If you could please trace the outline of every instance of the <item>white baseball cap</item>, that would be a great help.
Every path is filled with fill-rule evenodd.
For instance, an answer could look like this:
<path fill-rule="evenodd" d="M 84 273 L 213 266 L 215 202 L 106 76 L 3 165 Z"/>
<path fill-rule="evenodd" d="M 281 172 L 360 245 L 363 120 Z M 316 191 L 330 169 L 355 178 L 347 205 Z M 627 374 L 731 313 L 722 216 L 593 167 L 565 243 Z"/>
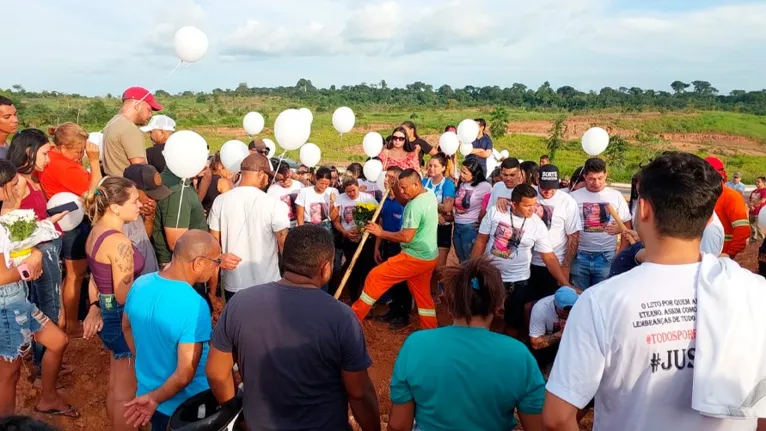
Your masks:
<path fill-rule="evenodd" d="M 175 131 L 176 122 L 168 116 L 164 115 L 154 115 L 151 119 L 148 125 L 139 128 L 141 131 L 145 133 L 151 132 L 152 130 L 156 130 Z"/>

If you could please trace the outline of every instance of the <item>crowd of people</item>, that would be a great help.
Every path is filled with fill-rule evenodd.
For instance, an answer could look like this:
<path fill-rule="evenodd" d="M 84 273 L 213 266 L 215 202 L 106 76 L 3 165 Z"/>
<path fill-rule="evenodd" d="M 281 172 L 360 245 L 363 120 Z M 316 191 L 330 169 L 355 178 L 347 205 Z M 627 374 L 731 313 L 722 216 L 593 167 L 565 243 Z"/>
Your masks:
<path fill-rule="evenodd" d="M 19 130 L 14 102 L 0 96 L 0 214 L 27 208 L 56 225 L 61 237 L 35 246 L 22 268 L 13 264 L 8 233 L 0 227 L 0 319 L 0 416 L 12 416 L 22 360 L 33 362 L 41 394 L 35 412 L 75 418 L 80 412 L 58 395 L 59 375 L 78 371 L 62 361 L 70 337 L 99 337 L 110 356 L 105 410 L 115 431 L 152 424 L 152 429 L 167 429 L 172 415 L 186 400 L 209 389 L 222 406 L 237 398 L 237 372 L 244 386 L 243 415 L 249 429 L 350 429 L 348 410 L 362 430 L 380 430 L 380 410 L 363 328 L 367 318 L 385 322 L 392 331 L 407 328 L 416 313 L 420 330 L 410 335 L 398 353 L 390 385 L 389 430 L 507 430 L 519 421 L 525 430 L 572 430 L 591 407 L 595 409 L 595 429 L 756 429 L 755 415 L 739 421 L 703 415 L 692 409 L 696 297 L 702 276 L 745 279 L 744 303 L 760 304 L 766 294 L 766 281 L 730 262 L 751 241 L 763 241 L 757 215 L 766 203 L 766 178 L 761 177 L 746 204 L 738 173 L 730 184 L 721 160 L 668 152 L 649 162 L 634 176 L 630 199 L 608 185 L 608 164 L 593 156 L 566 178 L 545 154 L 538 163 L 499 156 L 481 118 L 473 152 L 461 161 L 419 137 L 415 123 L 406 122 L 392 131 L 381 154 L 385 187 L 363 175 L 362 164 L 291 169 L 289 164 L 268 158 L 268 146 L 255 137 L 237 173 L 227 170 L 216 153 L 196 178 L 183 181 L 167 167 L 162 148 L 175 129 L 175 120 L 153 113 L 163 108 L 149 91 L 137 86 L 124 91 L 121 111 L 105 125 L 103 148 L 93 145 L 80 125 L 68 122 L 46 132 L 35 129 Z M 57 225 L 68 214 L 47 215 L 47 200 L 61 191 L 80 196 L 87 219 L 66 232 Z M 356 208 L 381 206 L 379 219 L 361 225 L 355 217 Z M 442 303 L 450 316 L 439 325 L 436 306 Z M 766 246 L 761 245 L 761 277 L 766 271 Z M 453 248 L 459 264 L 447 265 Z M 345 285 L 341 302 L 331 296 Z M 145 133 L 154 145 L 145 149 Z M 363 231 L 372 237 L 362 246 Z M 716 267 L 727 264 L 724 276 Z"/>

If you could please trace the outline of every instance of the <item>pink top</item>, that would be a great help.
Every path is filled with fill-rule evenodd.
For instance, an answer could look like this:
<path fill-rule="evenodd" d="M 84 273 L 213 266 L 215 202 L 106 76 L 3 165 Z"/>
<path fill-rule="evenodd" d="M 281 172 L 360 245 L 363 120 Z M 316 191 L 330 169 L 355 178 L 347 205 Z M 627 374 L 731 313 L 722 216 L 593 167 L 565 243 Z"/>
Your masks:
<path fill-rule="evenodd" d="M 481 209 L 484 211 L 486 211 L 488 206 L 491 195 L 491 193 L 486 195 L 485 195 L 482 201 Z"/>
<path fill-rule="evenodd" d="M 417 151 L 409 152 L 404 160 L 399 160 L 389 157 L 389 150 L 383 150 L 379 156 L 383 165 L 383 169 L 387 169 L 392 166 L 396 166 L 404 170 L 409 169 L 413 169 L 419 172 L 420 164 Z"/>

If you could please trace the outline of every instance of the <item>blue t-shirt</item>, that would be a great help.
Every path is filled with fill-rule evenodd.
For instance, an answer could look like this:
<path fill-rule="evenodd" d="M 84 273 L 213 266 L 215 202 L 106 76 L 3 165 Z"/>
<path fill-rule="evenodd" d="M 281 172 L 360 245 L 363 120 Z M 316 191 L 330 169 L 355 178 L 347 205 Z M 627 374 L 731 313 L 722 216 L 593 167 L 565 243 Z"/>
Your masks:
<path fill-rule="evenodd" d="M 473 148 L 476 149 L 489 150 L 493 149 L 493 143 L 491 138 L 486 133 L 480 138 L 475 140 L 472 144 Z M 490 174 L 486 172 L 487 168 L 487 159 L 472 154 L 467 156 L 465 160 L 472 159 L 478 160 L 484 170 L 486 176 Z"/>
<path fill-rule="evenodd" d="M 643 242 L 637 242 L 618 253 L 610 265 L 609 278 L 616 276 L 629 271 L 638 266 L 638 264 L 635 259 L 638 252 L 644 248 Z"/>
<path fill-rule="evenodd" d="M 179 344 L 194 343 L 202 343 L 202 354 L 194 377 L 190 384 L 174 396 L 158 406 L 157 411 L 168 416 L 172 415 L 178 406 L 191 397 L 209 388 L 205 370 L 212 328 L 209 307 L 203 298 L 188 283 L 162 278 L 157 272 L 139 277 L 128 292 L 125 309 L 129 319 L 136 350 L 135 370 L 138 384 L 137 395 L 142 395 L 158 388 L 174 373 L 177 367 L 177 350 Z"/>
<path fill-rule="evenodd" d="M 383 202 L 383 206 L 381 210 L 380 217 L 383 230 L 389 232 L 398 232 L 402 229 L 404 206 L 399 203 L 395 198 L 389 197 Z"/>
<path fill-rule="evenodd" d="M 408 337 L 401 349 L 396 360 L 390 386 L 390 399 L 395 404 L 403 404 L 412 401 L 416 404 L 415 419 L 420 428 L 430 431 L 465 430 L 479 431 L 512 430 L 515 426 L 514 410 L 527 414 L 541 414 L 545 393 L 544 380 L 536 361 L 526 347 L 515 339 L 483 329 L 458 326 L 449 326 L 436 329 L 414 333 Z"/>
<path fill-rule="evenodd" d="M 436 197 L 439 204 L 443 203 L 444 198 L 456 198 L 456 190 L 455 183 L 445 177 L 442 180 L 440 184 L 434 185 L 431 178 L 424 178 L 422 181 L 423 186 L 428 189 L 433 191 Z"/>

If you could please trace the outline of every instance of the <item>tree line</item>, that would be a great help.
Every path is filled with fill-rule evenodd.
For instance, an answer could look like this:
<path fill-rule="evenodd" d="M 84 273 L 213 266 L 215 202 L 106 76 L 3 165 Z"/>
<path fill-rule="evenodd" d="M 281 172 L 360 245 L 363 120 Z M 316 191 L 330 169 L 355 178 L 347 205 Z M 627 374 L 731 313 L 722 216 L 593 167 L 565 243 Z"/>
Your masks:
<path fill-rule="evenodd" d="M 329 112 L 342 105 L 368 109 L 377 107 L 457 109 L 467 107 L 488 107 L 522 109 L 532 111 L 575 113 L 596 110 L 616 110 L 626 112 L 696 110 L 717 110 L 766 115 L 766 89 L 758 91 L 735 90 L 724 96 L 709 82 L 700 80 L 688 82 L 678 80 L 669 84 L 669 91 L 644 89 L 637 87 L 603 88 L 599 91 L 581 91 L 567 85 L 555 89 L 547 81 L 535 90 L 517 82 L 506 88 L 495 86 L 453 88 L 447 84 L 437 87 L 418 81 L 401 88 L 389 87 L 385 80 L 379 82 L 327 88 L 316 88 L 309 79 L 300 79 L 294 86 L 266 87 L 251 87 L 245 82 L 232 89 L 217 88 L 209 92 L 186 91 L 173 95 L 163 90 L 157 90 L 156 94 L 171 113 L 182 103 L 189 100 L 207 105 L 208 113 L 200 113 L 200 121 L 211 117 L 238 123 L 245 111 L 241 108 L 227 109 L 226 100 L 250 97 L 279 98 L 287 104 L 294 103 L 298 106 L 309 106 L 317 112 Z M 54 91 L 31 92 L 16 84 L 10 89 L 0 92 L 18 103 L 25 125 L 51 124 L 66 121 L 74 121 L 85 124 L 101 124 L 113 115 L 113 108 L 119 95 L 94 98 Z M 52 104 L 39 103 L 40 99 L 63 100 L 67 103 Z M 498 120 L 506 118 L 508 114 L 501 111 Z"/>

